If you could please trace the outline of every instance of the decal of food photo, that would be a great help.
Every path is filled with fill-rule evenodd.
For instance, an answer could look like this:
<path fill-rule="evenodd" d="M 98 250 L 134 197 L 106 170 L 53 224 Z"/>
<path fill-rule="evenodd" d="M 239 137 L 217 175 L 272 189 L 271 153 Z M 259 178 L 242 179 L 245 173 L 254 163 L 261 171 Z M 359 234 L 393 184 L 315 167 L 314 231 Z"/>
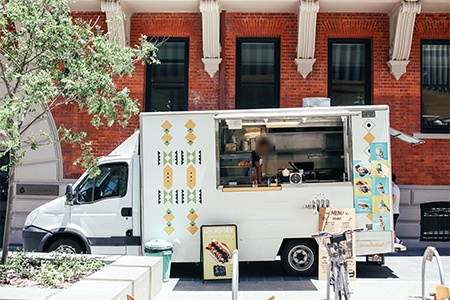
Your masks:
<path fill-rule="evenodd" d="M 230 249 L 226 244 L 215 239 L 212 239 L 211 241 L 205 248 L 210 256 L 212 260 L 214 263 L 223 264 L 230 262 L 231 264 L 231 261 L 232 253 Z"/>
<path fill-rule="evenodd" d="M 360 179 L 356 178 L 355 180 L 354 178 L 355 196 L 365 196 L 372 195 L 372 182 L 371 178 L 366 178 Z"/>

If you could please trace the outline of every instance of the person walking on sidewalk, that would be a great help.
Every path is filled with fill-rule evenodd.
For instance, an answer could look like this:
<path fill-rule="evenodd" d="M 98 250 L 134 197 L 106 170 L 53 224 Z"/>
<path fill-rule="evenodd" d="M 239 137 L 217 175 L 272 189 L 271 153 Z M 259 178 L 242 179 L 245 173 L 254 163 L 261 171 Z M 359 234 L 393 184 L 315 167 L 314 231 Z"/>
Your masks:
<path fill-rule="evenodd" d="M 393 172 L 392 175 L 392 189 L 393 205 L 393 209 L 394 227 L 394 231 L 395 243 L 402 244 L 403 244 L 403 241 L 398 238 L 395 232 L 397 221 L 398 219 L 400 214 L 399 210 L 400 202 L 400 190 L 397 184 L 396 183 L 396 176 Z"/>

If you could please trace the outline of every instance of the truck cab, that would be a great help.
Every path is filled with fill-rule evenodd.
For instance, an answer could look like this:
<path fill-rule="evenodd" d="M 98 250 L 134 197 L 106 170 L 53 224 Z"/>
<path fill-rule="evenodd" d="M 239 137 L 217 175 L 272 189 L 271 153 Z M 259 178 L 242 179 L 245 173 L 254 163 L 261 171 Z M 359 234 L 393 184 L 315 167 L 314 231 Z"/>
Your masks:
<path fill-rule="evenodd" d="M 140 212 L 139 208 L 140 200 L 139 178 L 140 174 L 139 165 L 139 132 L 136 132 L 109 155 L 99 158 L 98 164 L 101 173 L 97 176 L 90 179 L 89 172 L 85 172 L 76 182 L 73 186 L 69 185 L 65 196 L 60 197 L 37 208 L 28 215 L 23 231 L 24 248 L 45 252 L 57 249 L 79 253 L 114 254 L 124 255 L 129 254 L 140 255 Z"/>

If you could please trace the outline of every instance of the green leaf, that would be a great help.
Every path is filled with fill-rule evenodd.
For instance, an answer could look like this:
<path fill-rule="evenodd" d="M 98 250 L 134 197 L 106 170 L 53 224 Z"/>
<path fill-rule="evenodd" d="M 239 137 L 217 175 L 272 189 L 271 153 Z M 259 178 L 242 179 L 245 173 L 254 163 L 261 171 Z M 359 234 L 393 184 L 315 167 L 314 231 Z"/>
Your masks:
<path fill-rule="evenodd" d="M 56 107 L 67 105 L 76 105 L 80 113 L 86 115 L 93 127 L 97 129 L 105 125 L 110 127 L 117 123 L 122 126 L 127 126 L 129 120 L 139 113 L 139 105 L 136 99 L 131 99 L 128 88 L 118 89 L 115 79 L 122 76 L 131 76 L 137 62 L 158 64 L 156 46 L 143 35 L 135 47 L 123 46 L 115 41 L 96 24 L 96 20 L 89 21 L 72 18 L 67 0 L 0 0 L 2 9 L 0 17 L 0 84 L 4 85 L 7 91 L 0 99 L 0 147 L 3 155 L 14 152 L 9 166 L 19 164 L 26 153 L 24 149 L 36 150 L 41 146 L 61 141 L 77 145 L 81 151 L 81 156 L 74 162 L 90 170 L 90 175 L 98 173 L 97 162 L 93 154 L 93 144 L 88 140 L 85 132 L 61 126 L 56 136 L 51 132 L 39 131 L 39 139 L 32 131 L 34 123 L 44 118 Z M 108 22 L 116 22 L 120 20 L 120 16 L 115 16 Z M 17 24 L 16 28 L 10 24 Z"/>

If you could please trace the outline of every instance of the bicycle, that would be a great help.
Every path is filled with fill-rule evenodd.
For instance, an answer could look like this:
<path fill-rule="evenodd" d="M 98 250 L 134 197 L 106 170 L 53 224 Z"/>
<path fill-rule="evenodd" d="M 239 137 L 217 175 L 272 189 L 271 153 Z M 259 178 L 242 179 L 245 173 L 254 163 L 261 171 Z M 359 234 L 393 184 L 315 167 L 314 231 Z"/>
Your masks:
<path fill-rule="evenodd" d="M 349 284 L 349 276 L 348 267 L 346 259 L 351 258 L 352 257 L 351 242 L 353 232 L 359 232 L 364 230 L 364 228 L 357 228 L 355 229 L 351 229 L 341 232 L 336 233 L 320 232 L 312 235 L 312 237 L 316 238 L 317 242 L 323 244 L 327 250 L 328 256 L 331 262 L 331 272 L 327 269 L 328 284 L 334 286 L 335 300 L 349 299 L 351 292 Z M 329 290 L 327 286 L 327 299 L 329 299 Z M 332 274 L 332 278 L 330 278 L 330 273 Z"/>

